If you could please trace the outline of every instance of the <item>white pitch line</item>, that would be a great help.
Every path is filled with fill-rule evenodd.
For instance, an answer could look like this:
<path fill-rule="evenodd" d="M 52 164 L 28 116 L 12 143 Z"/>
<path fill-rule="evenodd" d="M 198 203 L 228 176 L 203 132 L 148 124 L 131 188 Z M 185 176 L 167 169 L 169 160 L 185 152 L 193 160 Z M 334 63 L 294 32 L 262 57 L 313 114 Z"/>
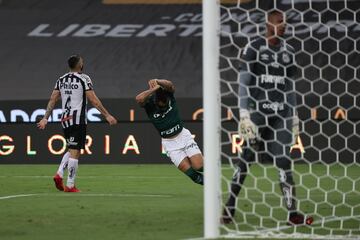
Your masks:
<path fill-rule="evenodd" d="M 314 221 L 311 225 L 299 225 L 300 227 L 303 226 L 314 227 L 314 225 L 321 224 L 322 222 L 326 223 L 336 221 L 341 221 L 351 219 L 359 219 L 360 221 L 360 215 L 355 215 L 353 216 L 335 217 L 333 216 L 329 217 L 325 217 Z M 256 229 L 257 232 L 265 232 L 282 231 L 295 227 L 291 225 L 286 225 L 288 226 L 282 226 L 278 228 L 259 229 Z"/>
<path fill-rule="evenodd" d="M 137 179 L 141 178 L 150 179 L 177 179 L 182 177 L 178 176 L 180 177 L 170 176 L 161 176 L 163 177 L 157 176 L 153 176 L 155 177 L 149 176 L 77 176 L 77 178 L 91 179 L 92 178 L 122 178 Z M 14 175 L 6 176 L 1 175 L 0 178 L 53 178 L 53 176 L 34 176 L 30 175 L 28 176 L 18 176 Z"/>
<path fill-rule="evenodd" d="M 38 194 L 20 194 L 18 195 L 14 195 L 4 196 L 0 197 L 0 201 L 1 200 L 14 198 L 27 197 L 33 196 Z"/>
<path fill-rule="evenodd" d="M 65 193 L 51 194 L 45 193 L 43 194 L 37 194 L 40 195 L 50 196 L 63 197 L 75 197 L 79 196 L 84 197 L 148 197 L 163 198 L 168 198 L 172 197 L 172 195 L 160 194 L 129 194 L 123 193 L 125 194 L 120 194 L 114 193 L 116 194 L 96 193 L 81 193 L 73 194 Z"/>
<path fill-rule="evenodd" d="M 168 198 L 173 197 L 172 195 L 158 194 L 129 194 L 123 193 L 125 194 L 120 194 L 114 193 L 116 194 L 96 193 L 59 193 L 55 194 L 47 193 L 33 193 L 31 194 L 24 194 L 14 195 L 4 196 L 0 196 L 0 200 L 1 200 L 26 197 L 40 196 L 44 196 L 65 197 L 140 197 L 161 198 Z"/>

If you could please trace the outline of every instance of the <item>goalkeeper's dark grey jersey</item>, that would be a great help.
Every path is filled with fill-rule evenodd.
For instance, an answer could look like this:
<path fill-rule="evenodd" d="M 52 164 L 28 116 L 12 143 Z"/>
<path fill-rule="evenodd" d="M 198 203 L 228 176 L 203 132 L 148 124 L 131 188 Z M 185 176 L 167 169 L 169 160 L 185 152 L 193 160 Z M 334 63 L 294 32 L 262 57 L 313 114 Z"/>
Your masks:
<path fill-rule="evenodd" d="M 296 99 L 294 77 L 296 73 L 296 69 L 294 57 L 294 49 L 282 41 L 276 46 L 267 45 L 267 39 L 259 38 L 247 44 L 242 53 L 240 70 L 239 99 L 240 109 L 251 109 L 269 114 L 280 112 L 288 112 L 296 106 Z"/>

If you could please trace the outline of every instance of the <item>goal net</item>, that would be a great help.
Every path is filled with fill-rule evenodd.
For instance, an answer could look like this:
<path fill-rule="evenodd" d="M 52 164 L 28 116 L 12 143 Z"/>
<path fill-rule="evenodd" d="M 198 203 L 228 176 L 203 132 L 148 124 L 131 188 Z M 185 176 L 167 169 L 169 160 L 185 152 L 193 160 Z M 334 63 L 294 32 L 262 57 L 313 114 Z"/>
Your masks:
<path fill-rule="evenodd" d="M 360 91 L 360 2 L 348 0 L 240 0 L 236 1 L 220 1 L 220 61 L 221 149 L 221 210 L 221 215 L 227 212 L 231 219 L 228 224 L 220 224 L 220 235 L 227 237 L 250 238 L 289 238 L 356 239 L 360 238 Z M 248 98 L 255 103 L 251 111 L 263 113 L 261 108 L 267 108 L 273 117 L 294 123 L 293 117 L 281 113 L 281 108 L 276 103 L 264 105 L 250 93 L 258 88 L 265 93 L 257 95 L 269 100 L 270 91 L 278 91 L 282 94 L 288 94 L 281 91 L 282 79 L 265 77 L 251 73 L 251 86 L 245 86 L 247 96 L 242 96 L 239 91 L 244 66 L 255 64 L 266 72 L 262 75 L 272 75 L 267 64 L 273 60 L 271 64 L 273 68 L 286 68 L 283 63 L 288 63 L 293 56 L 297 70 L 293 77 L 285 77 L 283 81 L 292 81 L 297 102 L 295 108 L 299 119 L 300 134 L 289 150 L 284 144 L 283 149 L 290 151 L 290 169 L 285 172 L 292 174 L 293 185 L 289 184 L 286 192 L 279 187 L 286 176 L 275 160 L 281 157 L 286 158 L 288 154 L 278 153 L 272 149 L 277 143 L 282 145 L 279 135 L 278 126 L 291 134 L 292 128 L 273 124 L 271 119 L 265 116 L 263 121 L 256 122 L 258 132 L 262 129 L 261 135 L 271 134 L 276 136 L 259 136 L 258 147 L 251 145 L 239 137 L 238 128 L 240 119 L 239 112 L 239 99 Z M 287 56 L 275 51 L 271 54 L 260 54 L 267 47 L 260 47 L 255 54 L 255 60 L 247 62 L 243 58 L 245 46 L 259 38 L 264 38 L 267 30 L 268 13 L 275 9 L 284 13 L 287 27 L 282 41 L 287 52 L 287 46 L 294 49 L 293 55 Z M 289 225 L 289 206 L 293 202 L 292 210 L 304 215 L 312 215 L 314 222 L 310 225 Z M 243 156 L 245 151 L 254 153 L 252 161 Z M 229 196 L 236 202 L 232 210 L 228 208 Z M 241 189 L 238 195 L 232 189 L 233 184 L 238 184 Z M 245 173 L 246 177 L 243 182 L 239 181 Z M 285 104 L 289 99 L 284 97 Z"/>

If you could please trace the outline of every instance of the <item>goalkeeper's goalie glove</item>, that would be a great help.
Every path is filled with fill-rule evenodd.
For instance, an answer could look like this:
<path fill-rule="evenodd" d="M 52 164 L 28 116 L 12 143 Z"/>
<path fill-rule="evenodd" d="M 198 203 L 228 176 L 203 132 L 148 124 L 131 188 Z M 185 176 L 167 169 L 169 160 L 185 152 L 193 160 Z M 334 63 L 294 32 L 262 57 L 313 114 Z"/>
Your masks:
<path fill-rule="evenodd" d="M 251 121 L 249 112 L 246 110 L 240 110 L 239 132 L 239 136 L 245 140 L 251 143 L 254 143 L 256 140 L 258 136 L 258 130 L 256 125 Z"/>

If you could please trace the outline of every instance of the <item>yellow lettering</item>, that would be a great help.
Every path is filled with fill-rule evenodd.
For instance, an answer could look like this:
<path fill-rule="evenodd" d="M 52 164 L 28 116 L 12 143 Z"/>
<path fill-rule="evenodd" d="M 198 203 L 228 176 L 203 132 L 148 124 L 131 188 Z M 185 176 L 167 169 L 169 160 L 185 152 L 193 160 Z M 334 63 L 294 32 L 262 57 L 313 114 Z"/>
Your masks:
<path fill-rule="evenodd" d="M 235 154 L 238 152 L 242 153 L 242 147 L 244 143 L 244 139 L 240 139 L 239 134 L 233 134 L 232 137 L 232 153 Z"/>
<path fill-rule="evenodd" d="M 346 119 L 346 114 L 344 110 L 340 108 L 338 109 L 337 110 L 335 114 L 335 117 L 333 118 L 338 119 L 340 120 L 341 119 Z"/>
<path fill-rule="evenodd" d="M 198 120 L 198 116 L 204 112 L 203 108 L 201 108 L 197 110 L 193 113 L 192 118 L 192 120 Z"/>
<path fill-rule="evenodd" d="M 105 135 L 105 154 L 108 155 L 110 154 L 110 136 L 109 135 Z"/>
<path fill-rule="evenodd" d="M 227 110 L 227 120 L 231 120 L 233 118 L 233 114 L 231 109 L 229 107 Z"/>
<path fill-rule="evenodd" d="M 31 136 L 27 136 L 27 145 L 26 143 L 27 149 L 27 154 L 30 155 L 35 155 L 38 153 L 34 150 L 31 150 Z"/>
<path fill-rule="evenodd" d="M 64 153 L 66 149 L 66 141 L 64 137 L 60 135 L 56 134 L 57 135 L 53 135 L 48 141 L 48 148 L 50 152 L 51 153 L 55 155 L 60 155 Z M 53 146 L 53 142 L 56 140 L 60 140 L 62 143 L 62 148 L 61 146 L 60 150 L 54 150 Z"/>
<path fill-rule="evenodd" d="M 122 154 L 126 154 L 128 152 L 126 151 L 133 150 L 136 154 L 140 154 L 140 152 L 136 141 L 133 135 L 129 135 L 126 141 L 124 148 L 122 152 Z"/>
<path fill-rule="evenodd" d="M 161 153 L 165 155 L 166 155 L 166 152 L 162 144 L 161 147 Z"/>
<path fill-rule="evenodd" d="M 311 110 L 311 119 L 316 120 L 317 118 L 317 109 L 313 108 Z"/>
<path fill-rule="evenodd" d="M 301 139 L 299 135 L 296 140 L 296 143 L 290 148 L 290 152 L 291 152 L 295 149 L 298 149 L 301 153 L 305 153 L 305 150 Z"/>
<path fill-rule="evenodd" d="M 13 153 L 15 148 L 15 146 L 13 145 L 3 145 L 1 149 L 0 147 L 0 155 L 9 155 Z M 13 142 L 13 140 L 10 136 L 4 135 L 2 136 L 0 136 L 0 141 L 6 141 Z"/>
<path fill-rule="evenodd" d="M 90 148 L 93 142 L 93 140 L 91 136 L 87 135 L 86 138 L 86 142 L 84 147 L 85 148 L 80 150 L 81 154 L 85 154 L 85 153 L 89 155 L 93 154 L 92 153 L 92 150 L 91 152 Z"/>
<path fill-rule="evenodd" d="M 135 114 L 134 109 L 130 109 L 130 121 L 133 122 L 134 120 L 134 118 Z"/>

